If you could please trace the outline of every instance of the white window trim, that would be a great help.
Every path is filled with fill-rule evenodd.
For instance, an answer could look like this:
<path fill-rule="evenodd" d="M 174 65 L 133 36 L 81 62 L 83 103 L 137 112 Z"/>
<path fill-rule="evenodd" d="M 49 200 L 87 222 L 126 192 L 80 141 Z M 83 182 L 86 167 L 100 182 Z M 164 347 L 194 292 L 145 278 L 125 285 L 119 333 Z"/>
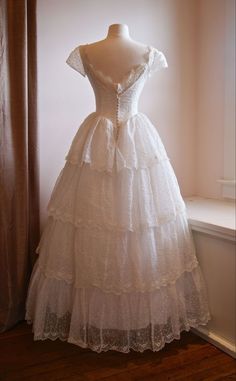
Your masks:
<path fill-rule="evenodd" d="M 197 231 L 216 237 L 230 241 L 235 242 L 236 236 L 236 227 L 235 206 L 235 202 L 231 200 L 231 201 L 212 199 L 203 197 L 195 196 L 183 198 L 186 204 L 188 220 L 193 231 Z"/>

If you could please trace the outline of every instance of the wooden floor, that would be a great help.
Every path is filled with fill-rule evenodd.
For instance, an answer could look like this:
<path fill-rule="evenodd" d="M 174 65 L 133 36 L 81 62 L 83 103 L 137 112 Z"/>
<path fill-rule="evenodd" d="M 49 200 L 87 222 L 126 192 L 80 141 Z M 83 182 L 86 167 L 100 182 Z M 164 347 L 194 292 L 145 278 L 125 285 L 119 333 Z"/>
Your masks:
<path fill-rule="evenodd" d="M 59 340 L 34 341 L 30 326 L 23 322 L 12 329 L 0 335 L 0 381 L 39 381 L 53 381 L 57 380 L 80 381 L 171 381 L 214 381 L 229 381 L 236 380 L 236 361 L 231 357 L 207 342 L 190 332 L 182 332 L 180 340 L 175 340 L 158 352 L 146 351 L 142 353 L 132 352 L 128 354 L 110 351 L 99 354 Z"/>

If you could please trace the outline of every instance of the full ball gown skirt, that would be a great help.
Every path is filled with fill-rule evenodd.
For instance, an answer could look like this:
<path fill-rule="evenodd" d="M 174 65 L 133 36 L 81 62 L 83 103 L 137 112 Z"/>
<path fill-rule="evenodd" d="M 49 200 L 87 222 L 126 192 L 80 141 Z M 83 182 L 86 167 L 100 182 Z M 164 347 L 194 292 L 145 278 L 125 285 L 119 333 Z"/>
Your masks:
<path fill-rule="evenodd" d="M 87 116 L 80 126 L 67 155 L 65 164 L 57 180 L 48 204 L 48 218 L 37 249 L 38 257 L 31 276 L 26 303 L 26 321 L 33 324 L 34 340 L 59 339 L 99 352 L 113 349 L 122 352 L 151 350 L 158 351 L 167 343 L 180 338 L 180 332 L 207 323 L 210 318 L 206 288 L 196 255 L 192 235 L 188 223 L 185 205 L 171 164 L 157 130 L 146 115 L 137 111 L 137 100 L 145 81 L 154 71 L 168 66 L 164 54 L 155 48 L 149 47 L 144 62 L 130 71 L 122 83 L 116 84 L 108 77 L 93 67 L 88 58 L 86 45 L 80 45 L 69 56 L 67 63 L 84 76 L 88 76 L 96 97 L 96 111 Z"/>

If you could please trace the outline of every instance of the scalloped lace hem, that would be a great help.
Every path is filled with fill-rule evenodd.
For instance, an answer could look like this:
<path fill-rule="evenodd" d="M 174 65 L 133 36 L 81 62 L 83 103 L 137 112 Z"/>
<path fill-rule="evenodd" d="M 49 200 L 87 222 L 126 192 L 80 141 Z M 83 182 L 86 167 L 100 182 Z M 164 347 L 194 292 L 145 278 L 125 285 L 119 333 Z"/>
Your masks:
<path fill-rule="evenodd" d="M 162 278 L 149 283 L 148 285 L 140 282 L 139 284 L 135 285 L 131 283 L 122 287 L 115 286 L 113 285 L 109 287 L 101 284 L 95 281 L 91 282 L 79 284 L 79 282 L 76 282 L 75 278 L 66 273 L 45 269 L 38 262 L 38 270 L 45 278 L 54 279 L 58 281 L 63 281 L 72 286 L 76 289 L 80 289 L 88 287 L 93 287 L 101 290 L 106 293 L 111 293 L 115 295 L 120 295 L 124 293 L 137 292 L 144 293 L 159 290 L 163 287 L 167 287 L 175 284 L 180 277 L 186 272 L 190 273 L 198 267 L 199 267 L 199 263 L 196 257 L 195 257 L 192 262 L 188 264 L 182 269 L 178 271 L 172 273 L 170 277 L 162 277 Z"/>
<path fill-rule="evenodd" d="M 64 223 L 69 223 L 78 228 L 95 229 L 100 230 L 121 231 L 119 232 L 129 231 L 134 232 L 152 228 L 156 228 L 162 226 L 167 223 L 174 221 L 178 216 L 182 215 L 186 215 L 186 206 L 181 203 L 181 207 L 176 207 L 176 212 L 168 215 L 164 217 L 158 217 L 158 223 L 154 224 L 140 224 L 134 227 L 125 226 L 121 226 L 113 224 L 99 224 L 91 220 L 86 221 L 80 218 L 77 219 L 73 216 L 62 212 L 55 208 L 51 207 L 47 209 L 48 216 L 52 217 L 56 220 L 58 220 Z"/>
<path fill-rule="evenodd" d="M 122 170 L 128 170 L 132 171 L 133 170 L 137 171 L 145 169 L 148 169 L 156 165 L 162 164 L 163 162 L 168 161 L 170 162 L 170 158 L 167 156 L 160 159 L 158 159 L 157 155 L 155 156 L 144 164 L 135 165 L 135 164 L 131 166 L 124 164 L 123 164 L 121 168 L 117 169 L 115 165 L 112 167 L 108 167 L 108 165 L 102 165 L 98 166 L 96 163 L 91 160 L 84 158 L 79 159 L 81 160 L 75 159 L 74 159 L 68 155 L 65 158 L 66 162 L 72 165 L 76 165 L 80 167 L 81 168 L 85 165 L 89 165 L 89 168 L 98 172 L 107 172 L 112 175 L 112 174 L 116 174 L 116 171 L 119 172 Z"/>
<path fill-rule="evenodd" d="M 55 323 L 60 325 L 61 329 L 61 333 L 52 331 L 34 334 L 34 340 L 45 340 L 49 339 L 53 341 L 58 339 L 78 346 L 85 349 L 86 348 L 98 353 L 105 352 L 112 350 L 124 353 L 128 353 L 132 350 L 138 352 L 143 352 L 146 350 L 150 350 L 154 352 L 160 351 L 166 344 L 170 343 L 174 340 L 180 340 L 181 332 L 186 331 L 188 332 L 191 328 L 196 328 L 201 325 L 206 325 L 211 318 L 209 312 L 200 318 L 188 320 L 186 321 L 182 320 L 179 327 L 175 331 L 171 331 L 172 326 L 169 322 L 161 327 L 157 324 L 153 326 L 150 324 L 145 328 L 129 331 L 114 329 L 101 329 L 94 327 L 84 327 L 78 328 L 81 334 L 81 338 L 77 338 L 68 332 L 69 329 L 70 313 L 65 314 L 62 318 L 58 318 L 55 314 L 50 312 L 48 316 L 48 321 L 46 321 L 46 326 L 55 326 Z M 30 317 L 26 318 L 27 324 L 34 324 Z M 34 326 L 31 331 L 34 332 Z"/>

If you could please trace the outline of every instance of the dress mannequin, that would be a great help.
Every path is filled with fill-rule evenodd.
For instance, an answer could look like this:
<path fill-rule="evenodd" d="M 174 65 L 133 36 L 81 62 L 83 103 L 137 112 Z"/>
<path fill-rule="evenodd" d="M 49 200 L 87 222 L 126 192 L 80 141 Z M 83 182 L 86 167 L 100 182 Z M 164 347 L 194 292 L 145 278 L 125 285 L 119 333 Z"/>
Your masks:
<path fill-rule="evenodd" d="M 116 82 L 120 82 L 126 73 L 130 71 L 132 67 L 143 62 L 143 56 L 146 51 L 146 45 L 133 40 L 129 34 L 129 27 L 125 24 L 113 24 L 109 26 L 107 37 L 103 40 L 87 45 L 87 53 L 91 62 L 93 62 L 93 66 L 97 69 L 111 77 Z M 105 56 L 107 60 L 103 60 Z"/>

